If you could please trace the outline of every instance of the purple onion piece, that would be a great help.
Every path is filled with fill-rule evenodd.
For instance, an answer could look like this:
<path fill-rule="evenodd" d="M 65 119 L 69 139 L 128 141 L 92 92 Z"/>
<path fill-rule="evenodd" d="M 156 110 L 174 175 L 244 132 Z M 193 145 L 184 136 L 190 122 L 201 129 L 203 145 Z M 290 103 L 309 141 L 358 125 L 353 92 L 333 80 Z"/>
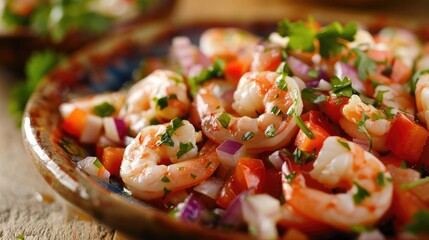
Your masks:
<path fill-rule="evenodd" d="M 232 140 L 225 140 L 217 149 L 217 151 L 220 151 L 233 155 L 243 146 L 243 144 Z"/>
<path fill-rule="evenodd" d="M 313 79 L 308 75 L 309 71 L 310 73 L 311 67 L 302 61 L 292 56 L 289 56 L 286 61 L 291 70 L 294 75 L 300 78 L 304 81 L 307 82 L 307 81 L 311 81 Z"/>
<path fill-rule="evenodd" d="M 122 141 L 127 135 L 128 131 L 128 129 L 123 119 L 115 118 L 114 117 L 114 121 L 117 129 L 119 139 Z"/>
<path fill-rule="evenodd" d="M 318 85 L 320 81 L 321 80 L 312 80 L 314 81 L 309 81 L 305 82 L 306 87 L 309 88 L 316 88 Z"/>
<path fill-rule="evenodd" d="M 198 199 L 193 195 L 195 194 L 190 194 L 185 200 L 183 203 L 183 207 L 179 209 L 179 211 L 176 216 L 180 219 L 189 222 L 196 222 L 199 218 L 201 214 L 204 210 L 205 209 L 202 203 L 198 201 Z"/>
<path fill-rule="evenodd" d="M 243 217 L 242 206 L 244 197 L 249 194 L 249 191 L 244 191 L 235 197 L 231 202 L 226 210 L 220 218 L 218 224 L 218 228 L 222 228 L 235 229 L 243 222 Z"/>
<path fill-rule="evenodd" d="M 341 62 L 337 62 L 334 66 L 335 70 L 335 74 L 338 78 L 343 79 L 346 75 L 352 82 L 352 87 L 358 91 L 359 92 L 364 92 L 365 88 L 365 87 L 361 79 L 360 79 L 356 69 L 355 69 L 351 66 L 345 63 Z"/>

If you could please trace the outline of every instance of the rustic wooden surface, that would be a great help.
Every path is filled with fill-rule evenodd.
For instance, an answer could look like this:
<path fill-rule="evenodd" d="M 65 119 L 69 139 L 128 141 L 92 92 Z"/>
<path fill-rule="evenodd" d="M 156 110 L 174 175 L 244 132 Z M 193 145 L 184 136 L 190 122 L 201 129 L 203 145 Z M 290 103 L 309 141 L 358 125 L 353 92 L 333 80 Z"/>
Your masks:
<path fill-rule="evenodd" d="M 125 239 L 125 237 L 95 221 L 70 205 L 53 191 L 36 171 L 31 161 L 25 152 L 21 138 L 20 129 L 16 127 L 16 121 L 9 116 L 7 112 L 8 95 L 12 84 L 16 82 L 16 77 L 11 75 L 4 69 L 0 69 L 0 239 L 14 239 L 21 235 L 28 239 Z M 232 1 L 226 0 L 213 1 L 205 0 L 181 0 L 178 5 L 175 13 L 177 18 L 185 18 L 190 14 L 197 14 L 203 17 L 212 18 L 217 16 L 226 18 L 234 14 L 249 15 L 256 11 L 261 11 L 261 7 L 273 9 L 280 5 L 289 7 L 289 14 L 298 10 L 316 16 L 322 12 L 339 11 L 330 7 L 320 6 L 316 8 L 312 8 L 297 0 L 236 0 Z M 424 21 L 429 21 L 425 11 L 429 8 L 427 3 L 423 0 L 408 1 L 406 6 L 390 5 L 381 8 L 368 10 L 356 9 L 341 10 L 340 15 L 357 16 L 363 13 L 383 13 L 383 15 L 396 15 L 406 18 L 410 17 Z"/>

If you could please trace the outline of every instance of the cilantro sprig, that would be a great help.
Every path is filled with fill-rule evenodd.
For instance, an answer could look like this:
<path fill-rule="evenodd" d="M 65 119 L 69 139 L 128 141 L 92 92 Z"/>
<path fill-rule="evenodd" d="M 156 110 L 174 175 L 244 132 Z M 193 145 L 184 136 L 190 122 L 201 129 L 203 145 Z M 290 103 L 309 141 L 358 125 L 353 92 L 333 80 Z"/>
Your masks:
<path fill-rule="evenodd" d="M 350 97 L 354 94 L 360 94 L 352 87 L 352 83 L 351 79 L 346 76 L 341 80 L 341 79 L 336 76 L 334 76 L 331 80 L 332 89 L 330 92 L 331 95 L 335 95 L 337 97 L 343 96 L 346 97 Z"/>
<path fill-rule="evenodd" d="M 413 221 L 404 227 L 405 231 L 409 232 L 413 234 L 417 235 L 421 233 L 429 233 L 429 212 L 424 210 L 420 210 L 422 211 L 417 211 L 413 216 Z"/>
<path fill-rule="evenodd" d="M 284 37 L 289 37 L 289 41 L 288 48 L 295 51 L 314 52 L 315 50 L 315 42 L 317 41 L 320 48 L 320 55 L 324 58 L 330 58 L 339 54 L 345 46 L 346 42 L 353 41 L 358 28 L 356 23 L 348 23 L 343 26 L 339 22 L 334 22 L 320 29 L 320 30 L 316 28 L 311 20 L 307 23 L 301 21 L 291 22 L 288 20 L 283 20 L 278 23 L 277 32 Z"/>
<path fill-rule="evenodd" d="M 356 182 L 354 182 L 355 187 L 356 185 L 357 191 L 353 196 L 353 199 L 356 205 L 357 203 L 358 205 L 362 203 L 364 199 L 370 196 L 370 193 L 364 188 Z"/>
<path fill-rule="evenodd" d="M 171 119 L 170 126 L 169 124 L 166 128 L 165 134 L 164 132 L 160 137 L 160 140 L 158 140 L 157 145 L 164 145 L 172 147 L 174 146 L 174 142 L 172 139 L 172 137 L 175 131 L 179 128 L 184 125 L 181 120 L 180 118 L 176 118 L 172 120 Z"/>
<path fill-rule="evenodd" d="M 214 78 L 219 78 L 225 75 L 224 74 L 226 64 L 224 60 L 220 58 L 216 58 L 212 64 L 211 66 L 204 70 L 198 75 L 187 80 L 190 86 L 190 89 L 191 95 L 194 95 L 199 89 L 202 84 L 207 81 Z"/>
<path fill-rule="evenodd" d="M 372 75 L 375 74 L 375 70 L 377 63 L 377 62 L 370 58 L 366 53 L 361 50 L 357 48 L 353 48 L 355 49 L 351 49 L 351 53 L 357 54 L 356 55 L 356 60 L 354 64 L 358 71 L 358 75 L 360 79 L 364 81 L 368 79 L 368 75 Z"/>

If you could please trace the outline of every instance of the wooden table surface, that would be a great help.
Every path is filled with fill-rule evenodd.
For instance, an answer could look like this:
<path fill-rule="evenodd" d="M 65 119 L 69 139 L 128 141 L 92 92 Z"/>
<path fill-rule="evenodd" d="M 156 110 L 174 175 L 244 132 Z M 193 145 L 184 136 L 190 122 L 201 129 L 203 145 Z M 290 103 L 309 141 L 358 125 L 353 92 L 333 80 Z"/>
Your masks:
<path fill-rule="evenodd" d="M 29 158 L 26 154 L 22 143 L 20 130 L 16 125 L 16 121 L 9 116 L 7 109 L 8 95 L 12 85 L 17 82 L 16 76 L 11 75 L 8 71 L 0 67 L 0 239 L 14 239 L 18 236 L 23 236 L 27 239 L 125 239 L 126 237 L 93 220 L 69 204 L 52 190 L 37 172 Z M 398 21 L 410 18 L 428 22 L 429 18 L 426 12 L 429 7 L 427 2 L 423 0 L 414 0 L 407 2 L 407 5 L 391 4 L 375 9 L 340 9 L 319 5 L 315 8 L 310 4 L 305 4 L 297 0 L 237 0 L 233 1 L 225 0 L 214 1 L 202 0 L 181 0 L 178 4 L 174 13 L 176 18 L 184 18 L 190 14 L 197 14 L 208 17 L 219 16 L 225 19 L 234 14 L 248 15 L 265 8 L 275 9 L 279 6 L 287 10 L 284 14 L 293 14 L 299 11 L 318 17 L 320 13 L 324 14 L 329 11 L 333 11 L 346 18 L 357 18 L 363 14 L 367 16 L 373 14 L 393 16 L 398 16 Z"/>

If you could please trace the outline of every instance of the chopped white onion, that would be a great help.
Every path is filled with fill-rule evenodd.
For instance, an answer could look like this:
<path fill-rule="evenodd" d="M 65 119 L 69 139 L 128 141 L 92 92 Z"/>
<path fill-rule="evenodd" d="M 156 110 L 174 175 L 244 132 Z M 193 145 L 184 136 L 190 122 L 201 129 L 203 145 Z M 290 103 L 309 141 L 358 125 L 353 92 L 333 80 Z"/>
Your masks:
<path fill-rule="evenodd" d="M 235 167 L 239 159 L 245 155 L 245 148 L 243 144 L 232 140 L 225 140 L 216 150 L 216 151 L 223 165 L 225 165 L 231 167 Z"/>
<path fill-rule="evenodd" d="M 125 136 L 126 136 L 127 128 L 124 121 L 121 119 L 110 117 L 107 117 L 103 118 L 103 123 L 105 132 L 105 136 L 111 140 L 117 143 L 122 143 Z"/>
<path fill-rule="evenodd" d="M 276 32 L 274 32 L 269 35 L 269 40 L 273 43 L 277 44 L 282 47 L 286 47 L 288 44 L 290 39 L 288 38 L 290 37 L 283 37 L 279 34 Z"/>
<path fill-rule="evenodd" d="M 323 80 L 320 80 L 318 85 L 317 88 L 324 91 L 330 91 L 332 88 L 331 84 L 327 81 L 322 79 Z"/>
<path fill-rule="evenodd" d="M 221 189 L 222 189 L 224 182 L 223 180 L 215 177 L 210 177 L 193 188 L 194 191 L 198 192 L 207 196 L 213 199 L 217 199 L 219 195 Z"/>
<path fill-rule="evenodd" d="M 280 151 L 276 151 L 269 155 L 268 159 L 269 161 L 277 170 L 281 170 L 282 166 L 285 161 L 285 157 L 284 157 L 282 152 Z"/>
<path fill-rule="evenodd" d="M 278 234 L 276 225 L 280 215 L 281 209 L 279 200 L 276 199 L 267 194 L 260 194 L 256 195 L 250 195 L 246 197 L 242 203 L 242 206 L 244 221 L 248 223 L 248 227 L 252 230 L 252 233 L 255 233 L 258 239 L 278 239 Z"/>
<path fill-rule="evenodd" d="M 103 123 L 102 118 L 101 118 L 97 116 L 88 114 L 86 117 L 86 121 L 79 139 L 81 143 L 90 144 L 98 143 L 97 142 L 101 134 Z"/>
<path fill-rule="evenodd" d="M 90 175 L 95 177 L 105 182 L 109 182 L 110 173 L 106 170 L 100 161 L 95 157 L 86 157 L 86 158 L 82 160 L 77 163 L 77 167 Z"/>

